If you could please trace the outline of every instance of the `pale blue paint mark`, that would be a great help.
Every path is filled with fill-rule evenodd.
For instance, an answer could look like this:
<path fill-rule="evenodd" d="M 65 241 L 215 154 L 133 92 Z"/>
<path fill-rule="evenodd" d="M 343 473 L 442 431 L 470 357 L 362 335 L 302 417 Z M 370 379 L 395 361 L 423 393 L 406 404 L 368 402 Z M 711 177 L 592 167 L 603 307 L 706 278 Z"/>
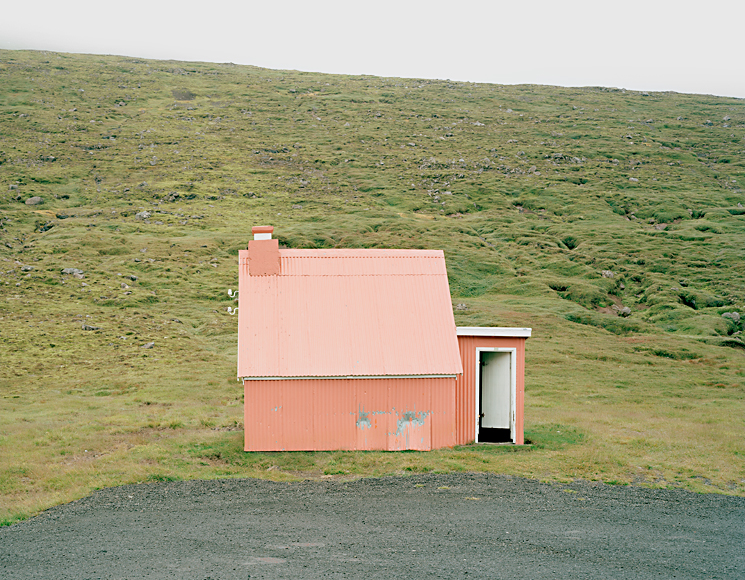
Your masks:
<path fill-rule="evenodd" d="M 357 428 L 362 429 L 366 429 L 364 428 L 371 429 L 370 413 L 365 411 L 363 406 L 359 406 L 358 413 L 357 412 L 358 418 L 356 424 Z"/>

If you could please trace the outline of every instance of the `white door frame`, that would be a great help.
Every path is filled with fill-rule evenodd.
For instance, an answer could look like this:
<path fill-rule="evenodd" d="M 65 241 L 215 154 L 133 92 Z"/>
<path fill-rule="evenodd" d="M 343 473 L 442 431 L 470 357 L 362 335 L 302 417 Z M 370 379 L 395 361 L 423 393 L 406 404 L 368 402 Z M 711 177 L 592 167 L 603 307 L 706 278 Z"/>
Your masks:
<path fill-rule="evenodd" d="M 515 406 L 516 398 L 516 364 L 517 348 L 476 347 L 475 402 L 475 443 L 479 442 L 480 407 L 481 389 L 480 381 L 481 379 L 481 372 L 480 365 L 482 352 L 506 352 L 510 353 L 510 439 L 515 444 L 516 420 Z"/>

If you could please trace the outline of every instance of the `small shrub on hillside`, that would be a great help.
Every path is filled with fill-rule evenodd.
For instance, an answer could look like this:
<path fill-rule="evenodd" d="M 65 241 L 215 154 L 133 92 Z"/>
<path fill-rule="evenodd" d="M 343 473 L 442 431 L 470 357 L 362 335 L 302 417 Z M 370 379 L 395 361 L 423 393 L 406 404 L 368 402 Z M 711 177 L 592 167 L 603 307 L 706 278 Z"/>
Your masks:
<path fill-rule="evenodd" d="M 574 302 L 589 309 L 607 306 L 611 302 L 605 290 L 590 284 L 585 284 L 578 282 L 573 282 L 568 285 L 567 289 L 563 291 L 559 291 L 559 295 L 563 298 Z"/>
<path fill-rule="evenodd" d="M 576 237 L 572 236 L 566 236 L 561 240 L 565 247 L 570 250 L 577 248 L 580 242 Z"/>
<path fill-rule="evenodd" d="M 598 327 L 618 335 L 625 335 L 640 332 L 643 330 L 642 326 L 635 322 L 609 315 L 603 315 L 598 313 L 588 312 L 586 313 L 572 313 L 565 315 L 565 318 L 571 322 Z"/>
<path fill-rule="evenodd" d="M 704 292 L 686 289 L 686 290 L 679 292 L 678 296 L 681 303 L 695 310 L 698 310 L 704 308 L 710 308 L 721 307 L 727 304 L 727 301 L 722 298 L 708 294 Z"/>

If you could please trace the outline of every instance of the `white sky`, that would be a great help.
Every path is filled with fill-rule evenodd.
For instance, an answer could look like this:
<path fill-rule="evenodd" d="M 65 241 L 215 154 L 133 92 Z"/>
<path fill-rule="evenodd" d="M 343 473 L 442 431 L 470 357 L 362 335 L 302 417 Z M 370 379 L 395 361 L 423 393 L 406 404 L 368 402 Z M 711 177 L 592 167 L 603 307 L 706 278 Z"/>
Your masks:
<path fill-rule="evenodd" d="M 526 83 L 571 86 L 610 86 L 637 90 L 700 93 L 745 98 L 745 0 L 709 0 L 695 3 L 684 0 L 623 0 L 612 2 L 581 0 L 529 0 L 506 2 L 502 0 L 378 0 L 371 2 L 348 0 L 244 0 L 182 1 L 140 0 L 36 0 L 29 2 L 6 0 L 0 8 L 0 48 L 137 56 L 147 58 L 248 64 L 270 68 L 352 74 L 445 79 L 506 84 Z"/>

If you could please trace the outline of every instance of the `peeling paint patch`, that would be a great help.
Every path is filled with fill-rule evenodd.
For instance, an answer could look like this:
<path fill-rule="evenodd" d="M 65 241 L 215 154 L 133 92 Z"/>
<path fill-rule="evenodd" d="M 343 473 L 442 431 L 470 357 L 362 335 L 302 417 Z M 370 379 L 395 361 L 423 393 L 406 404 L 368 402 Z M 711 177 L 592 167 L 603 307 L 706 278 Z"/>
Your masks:
<path fill-rule="evenodd" d="M 370 413 L 364 411 L 364 408 L 360 406 L 358 410 L 358 418 L 356 422 L 356 426 L 360 429 L 371 429 Z"/>
<path fill-rule="evenodd" d="M 426 417 L 431 413 L 425 411 L 421 412 L 411 411 L 403 412 L 403 416 L 397 420 L 397 430 L 395 434 L 397 436 L 402 435 L 405 429 L 410 426 L 415 428 L 424 426 Z"/>

